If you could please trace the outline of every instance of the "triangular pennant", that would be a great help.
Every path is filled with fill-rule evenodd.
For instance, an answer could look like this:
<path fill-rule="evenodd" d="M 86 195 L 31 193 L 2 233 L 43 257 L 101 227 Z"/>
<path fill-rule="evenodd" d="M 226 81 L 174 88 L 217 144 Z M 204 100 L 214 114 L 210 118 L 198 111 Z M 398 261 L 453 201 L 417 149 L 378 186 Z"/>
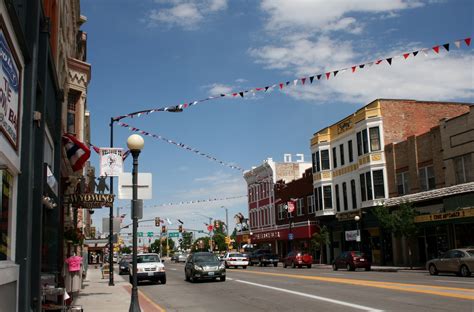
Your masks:
<path fill-rule="evenodd" d="M 459 40 L 455 41 L 454 43 L 457 48 L 460 48 L 461 44 L 461 41 Z"/>
<path fill-rule="evenodd" d="M 352 69 L 353 74 L 354 73 L 357 67 L 358 66 L 353 66 L 351 67 Z"/>
<path fill-rule="evenodd" d="M 290 83 L 290 81 L 286 81 L 286 85 L 287 87 Z"/>
<path fill-rule="evenodd" d="M 283 87 L 283 83 L 280 83 L 279 85 L 281 90 Z"/>
<path fill-rule="evenodd" d="M 374 62 L 371 62 L 364 64 L 368 66 L 366 67 L 372 67 L 374 64 Z"/>
<path fill-rule="evenodd" d="M 406 59 L 409 57 L 410 53 L 406 53 L 402 55 L 404 56 L 403 57 Z"/>
<path fill-rule="evenodd" d="M 306 78 L 301 78 L 302 83 L 304 86 L 306 79 Z"/>
<path fill-rule="evenodd" d="M 317 78 L 319 81 L 322 76 L 321 74 L 320 74 L 319 75 L 318 73 Z"/>
<path fill-rule="evenodd" d="M 328 72 L 325 74 L 328 81 L 329 78 L 331 73 L 329 72 Z"/>
<path fill-rule="evenodd" d="M 257 88 L 254 90 L 259 91 L 263 90 L 261 89 L 263 88 Z"/>
<path fill-rule="evenodd" d="M 243 99 L 244 95 L 244 92 L 239 92 L 239 94 Z"/>
<path fill-rule="evenodd" d="M 416 55 L 420 52 L 418 51 L 414 51 L 413 54 L 414 56 L 418 56 Z"/>
<path fill-rule="evenodd" d="M 310 76 L 309 79 L 310 77 L 310 82 L 312 85 L 314 78 L 314 76 Z"/>
<path fill-rule="evenodd" d="M 392 62 L 392 58 L 388 58 L 386 59 L 389 64 L 390 66 Z"/>
<path fill-rule="evenodd" d="M 225 97 L 227 95 L 223 94 L 220 94 L 221 97 Z"/>
<path fill-rule="evenodd" d="M 443 44 L 443 46 L 449 53 L 449 49 L 450 45 L 448 42 L 447 44 Z"/>
<path fill-rule="evenodd" d="M 333 72 L 334 76 L 335 78 L 336 76 L 339 71 L 337 70 Z"/>
<path fill-rule="evenodd" d="M 422 49 L 421 52 L 422 52 L 424 56 L 428 56 L 428 53 L 426 53 L 430 50 L 426 49 Z"/>
<path fill-rule="evenodd" d="M 378 60 L 374 63 L 378 65 L 379 64 L 383 61 L 382 60 Z"/>
<path fill-rule="evenodd" d="M 266 86 L 265 88 L 265 92 L 268 90 L 269 86 Z"/>
<path fill-rule="evenodd" d="M 436 46 L 432 48 L 436 53 L 439 53 L 439 46 Z"/>
<path fill-rule="evenodd" d="M 471 40 L 471 38 L 469 37 L 467 38 L 464 39 L 464 40 L 467 46 L 470 46 Z"/>
<path fill-rule="evenodd" d="M 363 69 L 365 65 L 366 64 L 362 64 L 358 66 L 360 67 L 359 68 Z"/>
<path fill-rule="evenodd" d="M 234 93 L 232 94 L 234 97 L 238 95 L 238 93 Z"/>
<path fill-rule="evenodd" d="M 296 87 L 298 80 L 299 79 L 295 79 L 293 82 L 293 83 Z"/>

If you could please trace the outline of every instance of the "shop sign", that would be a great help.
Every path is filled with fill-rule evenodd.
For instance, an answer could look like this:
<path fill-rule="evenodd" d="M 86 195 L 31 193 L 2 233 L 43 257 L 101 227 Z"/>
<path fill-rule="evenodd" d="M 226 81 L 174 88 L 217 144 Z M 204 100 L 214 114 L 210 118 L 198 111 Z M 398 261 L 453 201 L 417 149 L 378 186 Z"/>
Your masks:
<path fill-rule="evenodd" d="M 0 19 L 0 60 L 1 64 L 0 77 L 0 130 L 5 136 L 15 150 L 18 150 L 18 134 L 19 124 L 18 126 L 20 111 L 20 92 L 21 88 L 20 81 L 20 74 L 19 63 L 4 24 L 3 19 Z"/>
<path fill-rule="evenodd" d="M 354 220 L 355 215 L 356 216 L 360 216 L 361 214 L 362 213 L 358 210 L 356 211 L 348 212 L 344 213 L 340 213 L 336 214 L 336 219 L 337 217 L 338 221 L 345 221 Z"/>
<path fill-rule="evenodd" d="M 345 231 L 345 240 L 348 241 L 360 241 L 360 237 L 359 230 L 353 230 L 351 231 Z"/>
<path fill-rule="evenodd" d="M 416 216 L 415 218 L 415 223 L 424 222 L 439 221 L 452 219 L 468 217 L 474 217 L 474 208 L 469 208 L 471 209 L 462 209 L 460 210 L 443 213 L 436 214 L 424 215 Z"/>
<path fill-rule="evenodd" d="M 270 232 L 262 233 L 257 233 L 253 235 L 253 238 L 257 240 L 269 239 L 280 238 L 281 236 L 280 231 L 274 231 Z"/>
<path fill-rule="evenodd" d="M 114 198 L 114 194 L 89 194 L 73 194 L 64 196 L 64 200 L 66 204 L 71 204 L 73 207 L 90 208 L 113 207 Z"/>

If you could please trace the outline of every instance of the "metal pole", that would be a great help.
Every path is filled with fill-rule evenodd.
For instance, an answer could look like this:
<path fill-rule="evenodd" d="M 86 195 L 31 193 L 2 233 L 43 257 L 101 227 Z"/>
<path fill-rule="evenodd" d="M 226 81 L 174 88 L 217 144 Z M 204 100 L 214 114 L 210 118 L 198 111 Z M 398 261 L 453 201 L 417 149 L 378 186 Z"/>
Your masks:
<path fill-rule="evenodd" d="M 109 282 L 108 286 L 114 286 L 114 280 L 113 259 L 113 202 L 110 207 L 109 216 Z M 113 126 L 115 121 L 114 118 L 111 118 L 110 127 L 110 147 L 113 147 Z M 111 175 L 110 180 L 110 187 L 109 185 L 110 194 L 113 194 L 113 178 Z"/>
<path fill-rule="evenodd" d="M 359 229 L 359 221 L 356 221 L 357 229 L 357 237 L 358 247 L 358 251 L 361 251 L 361 237 Z"/>
<path fill-rule="evenodd" d="M 131 301 L 130 305 L 129 312 L 141 312 L 138 295 L 137 282 L 137 231 L 138 227 L 137 204 L 138 198 L 137 185 L 138 157 L 140 153 L 140 150 L 135 150 L 131 152 L 133 159 L 132 182 L 133 187 L 132 190 L 132 207 L 133 229 L 133 241 L 132 276 L 133 274 L 131 297 Z"/>

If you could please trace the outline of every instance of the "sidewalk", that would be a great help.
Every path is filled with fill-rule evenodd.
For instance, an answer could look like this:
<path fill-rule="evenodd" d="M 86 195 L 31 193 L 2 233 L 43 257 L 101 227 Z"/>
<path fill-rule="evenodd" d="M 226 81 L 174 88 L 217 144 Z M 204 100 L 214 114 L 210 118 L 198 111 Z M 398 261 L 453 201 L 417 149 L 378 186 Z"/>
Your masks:
<path fill-rule="evenodd" d="M 371 270 L 373 271 L 382 272 L 400 272 L 421 273 L 428 273 L 428 272 L 425 268 L 421 267 L 413 267 L 413 269 L 410 269 L 410 267 L 405 267 L 385 266 L 371 266 Z M 332 266 L 328 264 L 313 264 L 313 267 L 321 269 L 332 269 Z"/>
<path fill-rule="evenodd" d="M 128 280 L 128 275 L 125 279 L 116 272 L 114 272 L 114 286 L 108 286 L 108 277 L 103 279 L 102 278 L 102 274 L 100 268 L 96 269 L 92 264 L 88 269 L 86 278 L 83 282 L 84 287 L 80 292 L 78 297 L 73 304 L 77 306 L 82 306 L 84 312 L 108 312 L 112 311 L 117 312 L 128 312 L 131 298 L 131 286 Z M 139 291 L 139 301 L 142 312 L 148 312 L 165 311 Z"/>

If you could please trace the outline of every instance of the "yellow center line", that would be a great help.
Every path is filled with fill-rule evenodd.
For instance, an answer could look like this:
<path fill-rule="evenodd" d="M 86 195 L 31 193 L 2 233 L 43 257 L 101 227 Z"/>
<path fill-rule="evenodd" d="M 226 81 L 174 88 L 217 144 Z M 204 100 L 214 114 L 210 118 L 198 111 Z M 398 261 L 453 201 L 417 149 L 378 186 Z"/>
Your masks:
<path fill-rule="evenodd" d="M 396 290 L 410 292 L 430 294 L 441 296 L 458 298 L 470 300 L 474 300 L 474 290 L 472 289 L 449 287 L 424 285 L 388 282 L 382 282 L 366 280 L 362 280 L 342 278 L 311 276 L 277 273 L 246 271 L 239 271 L 239 273 L 244 273 L 261 275 L 285 277 L 309 280 L 314 280 L 346 284 L 356 285 L 379 288 Z"/>

